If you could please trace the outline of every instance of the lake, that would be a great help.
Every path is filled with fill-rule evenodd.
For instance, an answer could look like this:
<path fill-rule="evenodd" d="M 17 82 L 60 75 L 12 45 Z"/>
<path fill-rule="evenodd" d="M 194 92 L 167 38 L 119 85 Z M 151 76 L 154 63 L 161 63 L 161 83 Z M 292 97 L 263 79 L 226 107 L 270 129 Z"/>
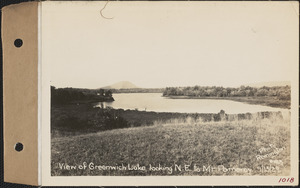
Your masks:
<path fill-rule="evenodd" d="M 265 106 L 248 104 L 229 100 L 213 99 L 171 99 L 166 97 L 162 97 L 162 93 L 121 93 L 117 94 L 113 94 L 115 101 L 111 102 L 105 102 L 99 103 L 95 106 L 111 107 L 117 109 L 129 109 L 133 110 L 136 109 L 142 111 L 168 112 L 193 113 L 217 113 L 223 110 L 228 114 L 232 114 L 245 113 L 249 112 L 252 113 L 266 111 L 289 111 L 286 109 L 276 108 Z"/>

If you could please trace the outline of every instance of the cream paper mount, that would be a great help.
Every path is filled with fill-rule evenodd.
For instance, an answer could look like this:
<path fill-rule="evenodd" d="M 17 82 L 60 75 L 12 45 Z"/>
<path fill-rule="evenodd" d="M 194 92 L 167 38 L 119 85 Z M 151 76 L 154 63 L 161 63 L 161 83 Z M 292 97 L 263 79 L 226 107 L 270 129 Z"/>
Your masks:
<path fill-rule="evenodd" d="M 4 177 L 6 182 L 47 186 L 59 185 L 90 186 L 132 186 L 155 185 L 169 186 L 266 185 L 298 185 L 299 167 L 298 145 L 299 47 L 299 3 L 295 1 L 283 2 L 263 2 L 149 1 L 45 1 L 24 3 L 3 7 L 2 14 L 4 128 Z"/>

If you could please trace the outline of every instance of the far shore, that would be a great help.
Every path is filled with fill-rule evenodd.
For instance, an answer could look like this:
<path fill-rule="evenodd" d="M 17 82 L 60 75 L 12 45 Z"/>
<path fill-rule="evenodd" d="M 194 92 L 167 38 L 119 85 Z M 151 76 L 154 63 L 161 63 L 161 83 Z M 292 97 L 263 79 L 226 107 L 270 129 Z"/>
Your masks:
<path fill-rule="evenodd" d="M 282 100 L 276 99 L 278 98 L 268 97 L 205 97 L 187 96 L 177 96 L 172 95 L 168 96 L 162 96 L 164 97 L 172 99 L 203 99 L 222 100 L 229 100 L 246 103 L 250 104 L 267 106 L 279 108 L 290 109 L 290 101 Z"/>

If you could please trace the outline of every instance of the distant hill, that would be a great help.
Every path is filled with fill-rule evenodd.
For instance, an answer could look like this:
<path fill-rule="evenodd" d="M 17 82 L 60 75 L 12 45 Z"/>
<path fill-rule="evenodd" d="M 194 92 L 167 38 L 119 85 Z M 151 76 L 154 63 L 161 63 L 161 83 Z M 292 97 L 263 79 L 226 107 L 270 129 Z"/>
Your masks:
<path fill-rule="evenodd" d="M 284 86 L 289 85 L 289 86 L 291 85 L 290 81 L 273 81 L 271 82 L 262 82 L 249 84 L 245 84 L 245 86 L 256 87 L 261 87 L 265 86 L 269 87 L 280 86 Z"/>
<path fill-rule="evenodd" d="M 101 88 L 104 89 L 125 89 L 140 88 L 138 87 L 132 83 L 128 81 L 123 81 L 107 86 Z"/>

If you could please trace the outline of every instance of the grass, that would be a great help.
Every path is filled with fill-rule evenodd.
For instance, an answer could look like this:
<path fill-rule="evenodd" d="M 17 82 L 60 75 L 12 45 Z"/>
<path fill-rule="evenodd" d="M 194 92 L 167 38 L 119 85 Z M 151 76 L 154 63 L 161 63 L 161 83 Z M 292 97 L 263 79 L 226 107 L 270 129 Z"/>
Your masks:
<path fill-rule="evenodd" d="M 51 141 L 51 175 L 56 176 L 107 175 L 113 176 L 124 175 L 199 175 L 203 176 L 216 175 L 288 175 L 290 168 L 290 122 L 289 117 L 279 117 L 274 115 L 264 119 L 254 116 L 250 119 L 239 120 L 235 119 L 231 121 L 227 120 L 216 122 L 210 122 L 204 121 L 200 118 L 173 118 L 166 121 L 156 120 L 153 126 L 145 126 L 111 130 L 74 136 L 61 136 L 53 137 Z M 77 168 L 86 162 L 88 164 L 111 166 L 111 167 L 124 165 L 127 170 L 119 170 L 110 169 L 102 170 L 85 168 L 84 170 Z M 269 156 L 257 161 L 257 155 L 265 155 L 278 151 L 274 148 L 284 148 L 273 157 Z M 71 170 L 62 169 L 58 166 L 63 163 L 77 167 Z M 136 165 L 145 166 L 145 170 L 128 170 L 128 164 L 131 168 Z M 163 168 L 159 171 L 153 171 L 149 170 L 149 165 L 153 166 L 170 167 L 168 168 Z M 235 169 L 249 168 L 253 171 L 241 172 Z M 190 165 L 191 171 L 184 170 L 184 165 Z M 194 171 L 195 164 L 202 171 Z M 273 163 L 279 161 L 283 162 L 283 166 Z M 181 171 L 175 169 L 175 165 L 182 167 Z M 266 171 L 271 165 L 273 172 Z M 262 167 L 266 167 L 264 171 L 258 170 Z M 221 168 L 223 164 L 226 169 Z M 218 170 L 213 170 L 214 166 Z"/>

